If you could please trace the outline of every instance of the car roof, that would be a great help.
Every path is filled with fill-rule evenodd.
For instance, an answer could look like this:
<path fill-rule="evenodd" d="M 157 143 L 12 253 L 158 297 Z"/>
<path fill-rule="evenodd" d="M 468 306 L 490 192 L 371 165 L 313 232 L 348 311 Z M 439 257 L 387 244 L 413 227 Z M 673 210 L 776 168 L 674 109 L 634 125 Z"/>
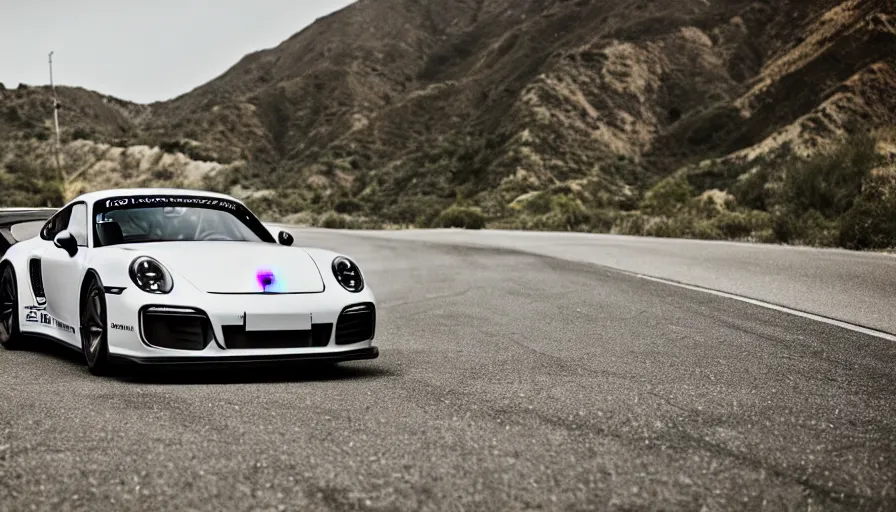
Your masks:
<path fill-rule="evenodd" d="M 113 197 L 130 196 L 159 195 L 186 195 L 208 197 L 220 199 L 226 199 L 240 203 L 243 203 L 230 195 L 195 189 L 171 188 L 120 188 L 118 189 L 110 189 L 85 193 L 73 199 L 70 203 L 82 201 L 90 203 Z"/>

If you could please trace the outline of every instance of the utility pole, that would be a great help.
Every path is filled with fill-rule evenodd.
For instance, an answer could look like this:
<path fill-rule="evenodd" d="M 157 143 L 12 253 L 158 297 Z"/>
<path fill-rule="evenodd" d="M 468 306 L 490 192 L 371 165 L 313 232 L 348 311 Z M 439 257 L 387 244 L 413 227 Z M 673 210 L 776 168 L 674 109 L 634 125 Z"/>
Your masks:
<path fill-rule="evenodd" d="M 54 51 L 50 51 L 49 57 L 50 83 L 53 95 L 53 105 L 55 129 L 55 159 L 58 177 L 60 182 L 64 179 L 64 175 L 62 171 L 60 157 L 60 135 L 58 115 L 59 104 L 56 93 L 53 77 L 52 59 Z"/>

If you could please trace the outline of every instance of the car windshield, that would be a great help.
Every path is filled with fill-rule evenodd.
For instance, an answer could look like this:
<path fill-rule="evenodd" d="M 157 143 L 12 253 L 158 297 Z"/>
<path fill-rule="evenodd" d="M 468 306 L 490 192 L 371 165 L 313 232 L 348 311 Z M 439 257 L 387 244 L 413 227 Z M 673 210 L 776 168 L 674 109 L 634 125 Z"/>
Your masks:
<path fill-rule="evenodd" d="M 270 233 L 248 209 L 238 203 L 221 199 L 186 196 L 139 196 L 108 199 L 96 203 L 94 210 L 95 233 L 96 247 L 132 243 L 176 241 L 214 241 L 275 242 Z"/>

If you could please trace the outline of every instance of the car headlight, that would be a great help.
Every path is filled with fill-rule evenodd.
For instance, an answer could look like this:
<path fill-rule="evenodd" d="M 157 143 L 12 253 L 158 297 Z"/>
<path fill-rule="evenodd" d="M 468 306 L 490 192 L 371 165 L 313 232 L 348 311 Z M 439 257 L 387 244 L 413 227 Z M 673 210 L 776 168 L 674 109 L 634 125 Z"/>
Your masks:
<path fill-rule="evenodd" d="M 364 282 L 360 270 L 356 264 L 346 257 L 340 256 L 333 260 L 332 267 L 333 273 L 337 281 L 349 292 L 358 293 L 364 289 Z"/>
<path fill-rule="evenodd" d="M 173 279 L 167 269 L 159 261 L 147 256 L 142 256 L 137 258 L 131 263 L 129 271 L 130 278 L 138 288 L 148 293 L 161 294 L 168 294 L 173 288 Z"/>

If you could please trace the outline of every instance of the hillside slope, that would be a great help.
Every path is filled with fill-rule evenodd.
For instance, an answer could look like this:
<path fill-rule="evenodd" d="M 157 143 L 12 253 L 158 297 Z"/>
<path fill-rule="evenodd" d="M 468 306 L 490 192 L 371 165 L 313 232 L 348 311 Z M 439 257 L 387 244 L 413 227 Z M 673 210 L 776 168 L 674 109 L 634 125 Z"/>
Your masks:
<path fill-rule="evenodd" d="M 66 146 L 69 179 L 63 194 L 109 185 L 117 158 L 127 170 L 115 183 L 173 182 L 219 189 L 244 197 L 265 214 L 278 218 L 304 212 L 303 219 L 335 210 L 381 222 L 431 224 L 450 205 L 475 205 L 499 225 L 535 228 L 637 231 L 671 212 L 650 211 L 650 190 L 677 172 L 687 174 L 686 199 L 713 197 L 719 208 L 731 208 L 735 189 L 758 164 L 783 173 L 782 159 L 815 154 L 848 136 L 893 125 L 896 108 L 896 28 L 888 0 L 751 1 L 747 0 L 445 0 L 437 3 L 408 0 L 361 0 L 297 33 L 277 47 L 247 55 L 223 75 L 171 101 L 142 106 L 76 89 L 62 88 L 64 138 L 91 140 Z M 49 152 L 22 149 L 46 139 L 52 112 L 45 88 L 0 91 L 0 137 L 9 155 L 45 155 Z M 127 146 L 139 146 L 141 165 L 120 156 Z M 51 161 L 39 156 L 35 166 L 44 167 Z M 111 153 L 100 143 L 122 148 Z M 348 222 L 330 215 L 327 222 Z M 688 229 L 684 236 L 703 236 Z"/>

